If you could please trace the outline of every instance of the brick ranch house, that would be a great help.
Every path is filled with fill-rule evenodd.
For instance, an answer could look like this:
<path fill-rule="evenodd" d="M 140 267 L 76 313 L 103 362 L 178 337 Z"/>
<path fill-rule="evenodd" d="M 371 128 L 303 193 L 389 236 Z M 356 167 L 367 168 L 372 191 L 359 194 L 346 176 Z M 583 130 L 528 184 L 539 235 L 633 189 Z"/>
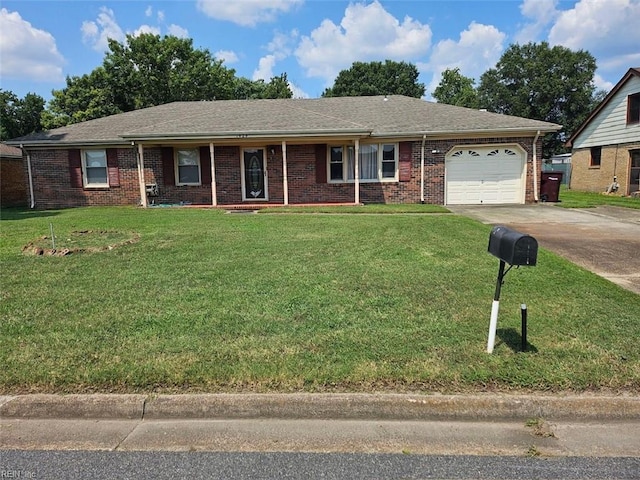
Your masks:
<path fill-rule="evenodd" d="M 53 208 L 92 205 L 116 205 L 185 204 L 219 206 L 252 206 L 330 203 L 410 203 L 457 204 L 521 203 L 537 201 L 541 166 L 540 155 L 543 134 L 559 130 L 560 125 L 430 102 L 402 96 L 374 96 L 308 99 L 247 100 L 172 103 L 88 121 L 12 140 L 11 144 L 23 147 L 26 176 L 31 180 L 30 202 L 32 208 Z"/>

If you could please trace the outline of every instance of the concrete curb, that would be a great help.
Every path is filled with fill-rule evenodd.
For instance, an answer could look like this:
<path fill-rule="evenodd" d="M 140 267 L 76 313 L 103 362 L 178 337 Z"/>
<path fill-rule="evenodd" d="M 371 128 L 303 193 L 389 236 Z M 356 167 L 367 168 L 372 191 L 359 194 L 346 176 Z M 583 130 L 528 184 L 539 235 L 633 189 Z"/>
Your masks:
<path fill-rule="evenodd" d="M 640 421 L 640 397 L 612 396 L 573 396 L 489 395 L 338 394 L 206 394 L 184 395 L 119 395 L 101 394 L 79 395 L 24 395 L 0 397 L 0 418 L 113 419 L 159 420 L 166 419 L 251 419 L 260 418 L 283 419 L 390 420 L 523 420 L 534 418 L 553 420 L 611 421 L 630 420 Z"/>

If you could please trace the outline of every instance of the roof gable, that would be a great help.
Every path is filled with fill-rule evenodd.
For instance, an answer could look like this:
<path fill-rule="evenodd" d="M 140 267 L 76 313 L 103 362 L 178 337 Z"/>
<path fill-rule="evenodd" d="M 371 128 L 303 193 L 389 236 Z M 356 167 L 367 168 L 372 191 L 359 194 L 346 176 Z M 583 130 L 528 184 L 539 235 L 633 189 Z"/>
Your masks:
<path fill-rule="evenodd" d="M 587 118 L 573 134 L 566 143 L 566 146 L 571 147 L 577 138 L 600 114 L 610 103 L 616 95 L 631 79 L 636 78 L 640 79 L 640 67 L 636 68 L 630 68 L 627 72 L 613 88 L 594 110 L 590 114 Z"/>

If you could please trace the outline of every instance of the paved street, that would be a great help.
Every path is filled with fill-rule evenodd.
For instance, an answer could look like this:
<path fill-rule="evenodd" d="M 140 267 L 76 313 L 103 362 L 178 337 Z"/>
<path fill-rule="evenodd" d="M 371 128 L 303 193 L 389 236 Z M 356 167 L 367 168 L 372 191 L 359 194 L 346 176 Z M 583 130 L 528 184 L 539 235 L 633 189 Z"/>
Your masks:
<path fill-rule="evenodd" d="M 640 460 L 631 458 L 558 458 L 451 456 L 430 456 L 403 454 L 320 454 L 298 453 L 230 453 L 168 452 L 73 452 L 39 451 L 28 452 L 0 451 L 0 478 L 31 478 L 64 480 L 79 479 L 221 479 L 360 479 L 364 480 L 373 479 L 549 479 L 568 480 L 577 479 L 640 479 Z"/>

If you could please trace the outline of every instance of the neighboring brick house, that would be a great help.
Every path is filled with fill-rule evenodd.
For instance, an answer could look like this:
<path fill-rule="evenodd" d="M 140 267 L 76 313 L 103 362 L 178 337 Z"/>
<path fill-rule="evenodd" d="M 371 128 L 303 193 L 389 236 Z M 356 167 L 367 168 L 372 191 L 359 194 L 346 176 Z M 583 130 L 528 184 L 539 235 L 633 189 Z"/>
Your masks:
<path fill-rule="evenodd" d="M 566 145 L 572 148 L 572 174 L 570 187 L 575 190 L 616 193 L 622 195 L 637 195 L 640 188 L 640 68 L 631 68 L 570 138 Z M 611 188 L 615 183 L 617 188 Z"/>
<path fill-rule="evenodd" d="M 27 189 L 22 160 L 22 151 L 18 148 L 0 143 L 0 206 L 7 207 L 23 206 L 27 205 Z"/>
<path fill-rule="evenodd" d="M 10 141 L 25 148 L 34 186 L 33 199 L 37 209 L 91 205 L 195 204 L 221 206 L 276 205 L 327 203 L 523 203 L 537 200 L 542 135 L 559 130 L 560 125 L 424 101 L 402 96 L 302 99 L 249 100 L 171 103 L 80 123 Z"/>

